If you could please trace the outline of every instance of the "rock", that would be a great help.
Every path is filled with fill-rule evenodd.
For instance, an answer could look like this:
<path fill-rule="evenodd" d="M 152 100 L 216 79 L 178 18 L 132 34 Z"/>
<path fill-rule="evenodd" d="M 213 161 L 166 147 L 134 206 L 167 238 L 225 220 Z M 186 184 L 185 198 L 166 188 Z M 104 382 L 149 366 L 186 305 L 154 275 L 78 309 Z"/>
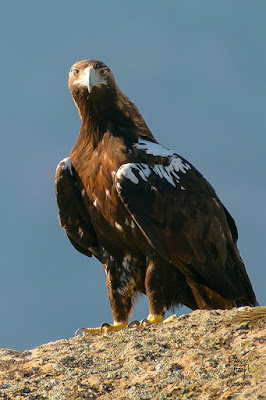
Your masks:
<path fill-rule="evenodd" d="M 195 311 L 166 324 L 160 324 L 139 328 L 135 327 L 122 331 L 61 340 L 43 345 L 29 351 L 20 352 L 8 349 L 0 349 L 0 399 L 59 400 L 97 399 L 144 400 L 193 399 L 208 400 L 221 399 L 225 400 L 234 399 L 266 399 L 266 307 L 242 308 L 230 310 Z"/>

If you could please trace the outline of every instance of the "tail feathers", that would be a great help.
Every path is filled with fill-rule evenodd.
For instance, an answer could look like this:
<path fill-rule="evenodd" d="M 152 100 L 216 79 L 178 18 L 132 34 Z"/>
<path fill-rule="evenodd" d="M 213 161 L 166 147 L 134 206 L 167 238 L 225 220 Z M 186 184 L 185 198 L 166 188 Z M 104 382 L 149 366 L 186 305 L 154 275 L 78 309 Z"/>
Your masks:
<path fill-rule="evenodd" d="M 236 307 L 240 307 L 247 306 L 254 307 L 259 306 L 259 304 L 254 294 L 254 301 L 250 302 L 249 302 L 245 299 L 239 299 L 234 302 L 234 306 Z"/>
<path fill-rule="evenodd" d="M 225 298 L 216 292 L 204 285 L 196 283 L 189 278 L 186 278 L 186 282 L 190 287 L 196 303 L 199 309 L 230 309 L 234 307 L 250 306 L 254 307 L 259 305 L 256 299 L 253 290 L 252 292 L 253 296 L 251 301 L 243 298 L 235 300 Z"/>
<path fill-rule="evenodd" d="M 186 280 L 191 289 L 192 292 L 196 303 L 199 309 L 230 309 L 234 307 L 234 302 L 230 300 L 224 298 L 214 291 L 208 288 L 207 286 L 193 282 L 190 278 L 186 278 Z"/>

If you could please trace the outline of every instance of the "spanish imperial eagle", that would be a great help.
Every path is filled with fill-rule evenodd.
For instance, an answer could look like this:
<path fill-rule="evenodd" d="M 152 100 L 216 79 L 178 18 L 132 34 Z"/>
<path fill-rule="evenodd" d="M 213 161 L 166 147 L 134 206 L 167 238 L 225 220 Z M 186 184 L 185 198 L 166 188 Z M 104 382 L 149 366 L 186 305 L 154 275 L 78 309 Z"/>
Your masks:
<path fill-rule="evenodd" d="M 94 60 L 84 60 L 73 64 L 69 74 L 69 88 L 81 118 L 80 132 L 69 156 L 60 162 L 57 168 L 55 183 L 60 222 L 72 244 L 80 252 L 90 257 L 95 256 L 103 265 L 108 293 L 113 316 L 113 325 L 105 324 L 100 328 L 82 329 L 84 333 L 118 330 L 127 326 L 130 312 L 137 294 L 142 293 L 147 295 L 149 303 L 148 322 L 153 323 L 162 321 L 167 309 L 182 304 L 192 309 L 227 309 L 236 306 L 253 306 L 257 304 L 252 287 L 236 245 L 238 235 L 235 222 L 210 185 L 192 164 L 179 155 L 159 144 L 153 136 L 136 106 L 121 91 L 115 81 L 111 70 L 102 62 Z"/>

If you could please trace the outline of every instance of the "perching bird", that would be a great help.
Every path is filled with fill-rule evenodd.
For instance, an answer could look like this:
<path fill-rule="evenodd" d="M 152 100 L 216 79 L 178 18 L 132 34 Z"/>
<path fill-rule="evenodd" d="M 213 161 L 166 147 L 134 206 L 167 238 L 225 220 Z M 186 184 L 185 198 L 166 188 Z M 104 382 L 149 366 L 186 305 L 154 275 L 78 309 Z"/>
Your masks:
<path fill-rule="evenodd" d="M 163 320 L 166 310 L 177 305 L 183 304 L 192 309 L 230 308 L 236 306 L 257 306 L 255 295 L 236 245 L 238 235 L 234 220 L 219 199 L 211 186 L 195 167 L 179 155 L 157 143 L 136 106 L 122 92 L 117 85 L 110 69 L 102 62 L 94 60 L 84 60 L 73 64 L 69 74 L 69 88 L 81 118 L 80 132 L 69 157 L 61 161 L 57 167 L 55 184 L 60 221 L 74 247 L 87 256 L 94 256 L 103 264 L 109 298 L 114 320 L 112 325 L 104 324 L 103 328 L 93 328 L 83 329 L 83 333 L 118 330 L 127 326 L 130 312 L 137 294 L 142 293 L 147 295 L 149 302 L 149 315 L 146 319 L 152 324 Z"/>

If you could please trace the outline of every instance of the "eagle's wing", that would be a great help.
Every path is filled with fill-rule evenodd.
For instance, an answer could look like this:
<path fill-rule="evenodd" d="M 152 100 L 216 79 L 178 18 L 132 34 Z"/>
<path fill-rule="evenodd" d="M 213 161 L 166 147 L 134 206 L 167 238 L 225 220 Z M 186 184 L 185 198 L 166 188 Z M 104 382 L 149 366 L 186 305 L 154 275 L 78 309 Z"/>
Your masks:
<path fill-rule="evenodd" d="M 55 176 L 55 185 L 56 197 L 59 210 L 59 217 L 61 225 L 65 230 L 70 241 L 75 248 L 82 253 L 90 257 L 94 255 L 98 258 L 98 245 L 95 233 L 88 213 L 84 204 L 84 198 L 86 197 L 86 193 L 81 181 L 73 166 L 69 157 L 61 161 L 58 165 Z"/>
<path fill-rule="evenodd" d="M 233 218 L 229 212 L 223 204 L 223 207 L 225 214 L 228 225 L 234 242 L 236 245 L 238 238 L 238 231 L 235 222 Z"/>
<path fill-rule="evenodd" d="M 166 149 L 158 144 L 142 140 L 136 146 L 137 158 L 143 161 L 139 163 L 128 163 L 121 166 L 117 171 L 115 184 L 120 197 L 137 224 L 152 247 L 164 258 L 181 270 L 188 277 L 198 284 L 203 284 L 226 298 L 233 300 L 243 298 L 252 304 L 255 300 L 251 285 L 247 276 L 244 265 L 234 244 L 237 239 L 237 232 L 233 218 L 223 206 L 212 187 L 194 167 L 181 157 Z"/>

